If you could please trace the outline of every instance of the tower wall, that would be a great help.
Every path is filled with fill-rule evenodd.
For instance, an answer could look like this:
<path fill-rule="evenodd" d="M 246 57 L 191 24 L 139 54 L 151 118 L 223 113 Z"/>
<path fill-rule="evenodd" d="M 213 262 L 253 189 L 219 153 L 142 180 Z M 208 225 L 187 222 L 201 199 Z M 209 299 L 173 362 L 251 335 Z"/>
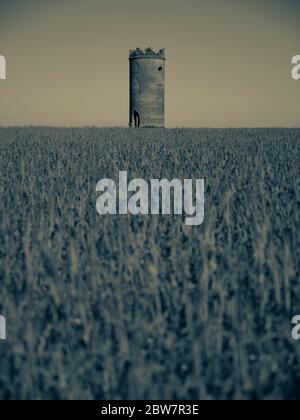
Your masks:
<path fill-rule="evenodd" d="M 161 50 L 157 53 L 149 48 L 145 50 L 138 49 L 130 52 L 130 107 L 129 126 L 135 126 L 134 115 L 137 112 L 140 122 L 140 127 L 164 127 L 165 123 L 165 57 L 164 50 Z"/>

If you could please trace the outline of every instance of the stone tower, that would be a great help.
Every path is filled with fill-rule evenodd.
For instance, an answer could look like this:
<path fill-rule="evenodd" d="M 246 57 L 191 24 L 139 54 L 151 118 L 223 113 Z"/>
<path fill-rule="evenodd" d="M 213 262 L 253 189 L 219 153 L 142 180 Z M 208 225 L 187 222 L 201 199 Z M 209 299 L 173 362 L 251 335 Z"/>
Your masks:
<path fill-rule="evenodd" d="M 150 48 L 143 50 L 138 48 L 130 51 L 129 57 L 130 65 L 130 105 L 129 126 L 142 127 L 164 127 L 165 123 L 164 119 L 165 109 L 165 50 L 162 49 L 157 52 Z"/>

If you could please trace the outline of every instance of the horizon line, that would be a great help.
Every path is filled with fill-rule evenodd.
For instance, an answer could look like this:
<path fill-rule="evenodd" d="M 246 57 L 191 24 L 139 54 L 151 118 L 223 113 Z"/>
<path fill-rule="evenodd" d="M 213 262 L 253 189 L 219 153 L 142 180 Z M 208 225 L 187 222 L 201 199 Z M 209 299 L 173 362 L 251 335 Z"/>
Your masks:
<path fill-rule="evenodd" d="M 0 129 L 21 128 L 33 128 L 64 129 L 88 129 L 92 128 L 101 129 L 125 129 L 130 131 L 149 130 L 166 130 L 183 129 L 206 129 L 223 130 L 246 129 L 250 130 L 252 129 L 256 130 L 261 129 L 282 129 L 291 130 L 300 129 L 300 126 L 215 126 L 182 126 L 156 127 L 144 127 L 137 128 L 125 126 L 111 126 L 89 125 L 51 125 L 44 125 L 26 124 L 21 125 L 0 125 Z"/>

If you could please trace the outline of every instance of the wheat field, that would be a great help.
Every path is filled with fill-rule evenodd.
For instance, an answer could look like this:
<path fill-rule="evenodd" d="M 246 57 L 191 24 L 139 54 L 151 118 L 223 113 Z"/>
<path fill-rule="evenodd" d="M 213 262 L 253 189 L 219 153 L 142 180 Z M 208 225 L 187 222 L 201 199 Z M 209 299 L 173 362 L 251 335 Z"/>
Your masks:
<path fill-rule="evenodd" d="M 300 343 L 291 339 L 291 318 L 300 311 L 300 130 L 272 129 L 237 129 L 227 130 L 199 129 L 143 130 L 86 128 L 28 128 L 0 128 L 0 313 L 7 319 L 7 340 L 0 342 L 0 399 L 298 399 L 300 395 Z M 202 226 L 186 227 L 181 216 L 99 216 L 96 211 L 96 182 L 103 178 L 117 179 L 119 170 L 128 171 L 129 178 L 205 178 L 205 221 Z"/>

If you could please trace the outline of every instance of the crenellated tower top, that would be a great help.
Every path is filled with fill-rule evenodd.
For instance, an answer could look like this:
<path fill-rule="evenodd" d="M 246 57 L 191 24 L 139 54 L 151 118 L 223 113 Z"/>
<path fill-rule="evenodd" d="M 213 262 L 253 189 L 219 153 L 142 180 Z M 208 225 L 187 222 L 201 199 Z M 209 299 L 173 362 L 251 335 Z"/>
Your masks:
<path fill-rule="evenodd" d="M 165 49 L 161 49 L 158 51 L 156 51 L 150 47 L 149 47 L 145 49 L 137 48 L 134 50 L 130 50 L 129 54 L 129 58 L 130 60 L 134 59 L 141 58 L 158 59 L 165 60 Z"/>

